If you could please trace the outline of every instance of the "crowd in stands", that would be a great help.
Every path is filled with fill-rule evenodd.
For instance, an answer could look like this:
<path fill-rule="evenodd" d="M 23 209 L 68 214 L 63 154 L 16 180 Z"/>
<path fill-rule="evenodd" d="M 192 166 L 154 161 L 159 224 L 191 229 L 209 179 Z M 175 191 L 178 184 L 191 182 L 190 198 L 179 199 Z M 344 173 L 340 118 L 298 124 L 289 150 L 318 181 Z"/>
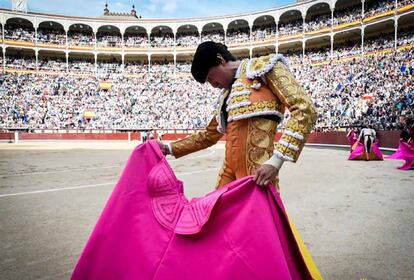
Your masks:
<path fill-rule="evenodd" d="M 315 67 L 308 65 L 295 69 L 296 76 L 312 97 L 318 110 L 318 119 L 316 128 L 320 130 L 337 129 L 341 127 L 360 125 L 372 125 L 377 129 L 397 129 L 399 116 L 410 115 L 414 114 L 414 50 L 406 51 L 367 57 L 363 59 L 359 58 L 345 62 L 328 64 Z"/>
<path fill-rule="evenodd" d="M 201 42 L 209 41 L 213 41 L 217 42 L 224 43 L 224 37 L 225 39 L 224 32 L 222 31 L 218 32 L 206 33 L 202 33 L 201 38 Z"/>
<path fill-rule="evenodd" d="M 245 28 L 247 29 L 239 30 L 229 30 L 227 34 L 226 42 L 227 44 L 236 43 L 241 43 L 250 41 L 249 28 Z"/>
<path fill-rule="evenodd" d="M 294 22 L 286 23 L 279 23 L 279 33 L 281 37 L 286 36 L 294 35 L 302 33 L 303 27 L 303 21 L 304 20 L 300 19 Z"/>
<path fill-rule="evenodd" d="M 280 50 L 280 52 L 286 54 L 290 57 L 292 64 L 299 65 L 303 63 L 310 64 L 332 60 L 336 60 L 347 57 L 352 57 L 360 55 L 362 51 L 360 38 L 354 38 L 354 39 L 336 44 L 335 42 L 331 57 L 331 52 L 330 45 L 314 49 L 310 47 L 306 46 L 306 55 L 303 57 L 301 48 L 295 51 L 290 50 L 286 51 Z M 142 62 L 135 60 L 135 62 L 130 61 L 125 63 L 124 68 L 121 66 L 121 62 L 109 63 L 98 62 L 97 68 L 100 69 L 101 64 L 104 70 L 100 70 L 101 73 L 112 73 L 137 74 L 142 74 L 148 71 L 148 61 L 143 66 Z M 364 52 L 369 53 L 394 48 L 394 34 L 381 34 L 380 36 L 370 37 L 364 40 Z M 6 67 L 17 69 L 36 69 L 35 57 L 19 57 L 6 55 Z M 69 71 L 76 70 L 81 73 L 86 73 L 95 72 L 95 67 L 94 62 L 89 59 L 73 59 L 69 57 Z M 39 58 L 39 69 L 51 71 L 66 71 L 66 60 L 61 58 L 57 59 L 53 58 L 49 58 L 43 62 Z M 151 72 L 157 72 L 174 73 L 174 67 L 172 62 L 153 62 L 151 66 Z M 402 46 L 409 45 L 414 43 L 414 35 L 411 30 L 407 30 L 398 37 L 398 46 Z M 178 72 L 189 73 L 190 69 L 188 63 L 181 64 L 177 63 L 176 68 Z"/>
<path fill-rule="evenodd" d="M 398 7 L 404 6 L 406 5 L 413 4 L 414 2 L 414 0 L 399 0 L 398 3 Z"/>
<path fill-rule="evenodd" d="M 207 84 L 202 85 L 196 82 L 188 75 L 171 76 L 174 70 L 170 62 L 151 63 L 151 75 L 146 74 L 147 65 L 126 64 L 125 71 L 139 71 L 142 75 L 135 78 L 117 75 L 108 91 L 99 88 L 99 79 L 92 75 L 81 76 L 36 74 L 3 74 L 0 89 L 0 103 L 1 127 L 60 128 L 90 128 L 94 129 L 141 128 L 201 128 L 206 125 L 216 104 L 220 91 L 213 89 Z M 293 63 L 301 58 L 301 54 L 287 54 L 293 72 L 312 98 L 318 110 L 317 130 L 328 130 L 360 124 L 370 124 L 379 129 L 397 129 L 399 116 L 413 114 L 414 104 L 414 49 L 404 51 L 398 51 L 345 61 L 314 66 L 310 64 L 307 57 L 316 57 L 323 54 L 316 50 L 306 54 L 304 64 Z M 120 72 L 120 65 L 116 63 L 102 63 L 98 64 L 98 71 L 103 69 L 107 72 Z M 177 63 L 177 71 L 188 72 L 190 68 L 189 63 Z M 86 118 L 84 114 L 88 110 L 94 111 L 94 117 Z M 47 69 L 51 66 L 46 61 L 39 67 Z M 71 60 L 70 67 L 76 67 L 77 63 Z M 92 67 L 91 63 L 84 67 Z"/>
<path fill-rule="evenodd" d="M 59 128 L 100 129 L 135 128 L 139 129 L 152 128 L 200 128 L 204 126 L 210 117 L 217 99 L 219 92 L 206 85 L 202 85 L 194 81 L 188 76 L 172 79 L 163 74 L 152 75 L 150 79 L 145 78 L 121 79 L 114 82 L 111 89 L 107 90 L 100 89 L 98 79 L 94 77 L 41 75 L 23 74 L 7 74 L 2 77 L 4 81 L 0 88 L 1 97 L 0 104 L 1 127 L 22 127 L 55 129 Z M 94 115 L 91 120 L 85 116 L 85 111 L 93 111 Z"/>
<path fill-rule="evenodd" d="M 66 35 L 63 33 L 58 31 L 44 30 L 46 31 L 39 30 L 37 34 L 38 38 L 38 43 L 44 43 L 62 45 L 66 45 Z"/>
<path fill-rule="evenodd" d="M 97 73 L 102 75 L 106 74 L 110 74 L 115 73 L 115 74 L 122 73 L 123 67 L 121 63 L 117 62 L 98 62 L 97 65 Z"/>
<path fill-rule="evenodd" d="M 289 60 L 290 64 L 298 66 L 302 64 L 303 62 L 303 54 L 302 50 L 300 50 L 293 52 L 289 51 L 285 53 L 282 53 L 284 56 L 289 58 Z"/>
<path fill-rule="evenodd" d="M 65 72 L 66 70 L 66 59 L 58 58 L 39 58 L 38 61 L 38 67 L 40 71 L 48 71 Z"/>
<path fill-rule="evenodd" d="M 135 75 L 142 74 L 146 74 L 148 71 L 148 64 L 139 63 L 133 62 L 126 62 L 124 68 L 125 75 L 126 74 L 131 74 Z"/>
<path fill-rule="evenodd" d="M 330 57 L 330 47 L 324 47 L 326 48 L 311 49 L 307 49 L 306 52 L 304 59 L 304 63 L 307 64 L 316 63 L 324 61 L 329 61 Z"/>
<path fill-rule="evenodd" d="M 176 44 L 177 47 L 184 47 L 197 46 L 200 42 L 200 37 L 197 35 L 183 35 L 177 37 Z"/>
<path fill-rule="evenodd" d="M 191 63 L 187 62 L 179 62 L 177 63 L 176 64 L 176 71 L 179 73 L 191 73 Z"/>
<path fill-rule="evenodd" d="M 303 19 L 299 18 L 290 22 L 279 22 L 279 32 L 280 36 L 285 36 L 299 34 L 303 31 L 308 32 L 324 29 L 331 26 L 331 15 L 330 13 L 307 20 L 303 25 Z M 125 35 L 124 42 L 124 47 L 147 47 L 150 45 L 153 47 L 170 47 L 174 46 L 174 34 L 158 35 L 151 36 L 151 44 L 148 43 L 148 36 L 145 34 L 135 35 Z M 4 35 L 5 39 L 35 42 L 35 32 L 33 28 L 16 26 L 13 24 L 8 24 L 4 29 Z M 362 5 L 358 5 L 353 7 L 342 10 L 334 10 L 333 26 L 345 23 L 357 21 L 362 19 Z M 364 14 L 365 18 L 395 9 L 395 0 L 382 0 L 366 2 Z M 66 36 L 63 31 L 45 30 L 39 28 L 37 34 L 38 43 L 66 44 Z M 94 45 L 94 34 L 74 31 L 69 31 L 67 40 L 69 45 L 90 46 Z M 227 43 L 241 43 L 250 41 L 249 27 L 245 29 L 231 30 L 227 31 Z M 263 26 L 259 28 L 252 27 L 254 30 L 251 35 L 251 40 L 258 41 L 276 37 L 275 28 L 270 26 Z M 97 38 L 97 46 L 102 47 L 122 47 L 122 41 L 120 34 L 116 35 L 106 34 Z M 200 39 L 198 35 L 177 35 L 176 46 L 188 47 L 189 46 L 195 46 L 199 43 Z M 201 42 L 211 40 L 219 42 L 224 42 L 224 30 L 213 32 L 202 32 L 201 38 Z M 404 6 L 414 3 L 414 0 L 398 0 L 398 7 Z"/>
<path fill-rule="evenodd" d="M 395 0 L 381 0 L 377 1 L 371 1 L 369 6 L 368 4 L 365 8 L 364 14 L 365 18 L 369 17 L 385 12 L 395 9 Z"/>
<path fill-rule="evenodd" d="M 394 37 L 395 37 L 394 33 L 390 34 L 382 34 L 379 36 L 372 37 L 370 38 L 366 38 L 364 41 L 364 50 L 365 52 L 369 52 L 381 50 L 385 49 L 394 48 Z"/>
<path fill-rule="evenodd" d="M 276 32 L 275 27 L 268 27 L 266 28 L 256 28 L 256 29 L 252 31 L 252 40 L 257 41 L 262 41 L 275 38 L 276 36 Z"/>
<path fill-rule="evenodd" d="M 32 57 L 18 57 L 6 56 L 6 61 L 5 59 L 6 67 L 14 69 L 24 69 L 35 70 L 36 68 L 36 59 Z"/>
<path fill-rule="evenodd" d="M 0 89 L 2 98 L 1 97 L 0 105 L 2 124 L 8 127 L 17 127 L 48 128 L 77 127 L 79 121 L 82 121 L 82 110 L 86 107 L 93 106 L 97 100 L 95 97 L 95 91 L 98 85 L 96 78 L 92 77 L 85 79 L 67 76 L 43 75 L 38 75 L 24 74 L 22 75 L 6 75 L 3 83 Z"/>
<path fill-rule="evenodd" d="M 351 9 L 342 10 L 337 12 L 338 11 L 335 11 L 333 21 L 333 26 L 338 25 L 346 23 L 350 23 L 356 21 L 360 21 L 362 18 L 362 6 L 358 6 Z"/>
<path fill-rule="evenodd" d="M 5 39 L 16 40 L 22 41 L 33 42 L 35 41 L 35 31 L 27 28 L 15 27 L 6 27 L 4 30 L 4 35 Z"/>
<path fill-rule="evenodd" d="M 97 46 L 102 47 L 121 47 L 122 43 L 121 38 L 116 36 L 106 36 L 97 39 Z M 38 34 L 38 43 L 65 44 L 66 40 L 64 35 L 55 34 L 55 35 L 50 34 L 46 35 L 42 34 Z M 227 36 L 227 44 L 248 42 L 250 39 L 249 33 L 239 31 L 230 32 Z M 276 34 L 274 29 L 270 28 L 265 29 L 257 29 L 252 32 L 252 40 L 263 40 L 275 38 Z M 85 35 L 74 36 L 68 36 L 68 44 L 82 46 L 93 45 L 93 38 Z M 178 37 L 175 45 L 184 47 L 193 46 L 197 46 L 199 43 L 199 37 L 193 35 Z M 145 37 L 127 37 L 125 40 L 125 47 L 148 47 L 148 39 Z M 162 37 L 153 37 L 153 40 L 151 44 L 152 47 L 170 47 L 174 45 L 174 39 L 168 36 Z M 375 46 L 373 46 L 373 50 L 381 48 L 392 47 L 394 36 L 393 34 L 388 34 Z M 294 27 L 290 25 L 281 25 L 279 31 L 281 36 L 286 35 L 291 35 L 300 32 L 301 26 Z M 221 34 L 209 34 L 207 35 L 202 35 L 201 40 L 202 42 L 212 40 L 218 42 L 224 42 L 224 36 Z M 409 44 L 408 39 L 412 40 L 412 32 L 408 31 L 399 34 L 400 38 L 405 39 L 398 44 Z M 314 30 L 320 30 L 321 26 Z M 310 31 L 314 29 L 306 29 Z"/>
<path fill-rule="evenodd" d="M 331 16 L 330 14 L 328 15 L 324 15 L 318 16 L 312 19 L 308 22 L 306 22 L 304 28 L 305 28 L 305 32 L 309 32 L 329 28 L 331 27 Z"/>
<path fill-rule="evenodd" d="M 174 39 L 173 34 L 169 35 L 167 34 L 165 35 L 151 36 L 151 46 L 154 47 L 173 47 L 174 45 Z"/>
<path fill-rule="evenodd" d="M 154 61 L 151 65 L 150 70 L 151 73 L 158 73 L 169 74 L 173 74 L 174 72 L 174 64 L 171 62 L 165 61 L 155 62 Z"/>
<path fill-rule="evenodd" d="M 143 36 L 135 36 L 137 35 L 131 36 L 125 36 L 124 41 L 125 39 L 124 46 L 127 47 L 148 47 L 148 36 L 145 34 L 141 35 Z"/>
<path fill-rule="evenodd" d="M 141 93 L 135 96 L 137 105 L 132 108 L 132 118 L 128 120 L 130 126 L 140 124 L 148 128 L 152 128 L 156 127 L 163 128 L 170 128 L 173 123 L 175 128 L 187 129 L 185 128 L 203 128 L 211 118 L 211 115 L 215 108 L 219 95 L 219 91 L 210 87 L 208 84 L 201 85 L 188 76 L 179 78 L 172 80 L 165 76 L 159 75 L 153 75 L 149 80 L 147 85 L 141 83 Z"/>
<path fill-rule="evenodd" d="M 410 45 L 414 43 L 414 32 L 409 30 L 405 31 L 403 31 L 399 33 L 398 32 L 397 45 L 400 46 Z"/>
<path fill-rule="evenodd" d="M 69 61 L 68 68 L 69 72 L 72 72 L 80 74 L 85 73 L 91 73 L 95 72 L 95 65 L 93 61 L 90 61 L 82 59 L 72 59 Z"/>
<path fill-rule="evenodd" d="M 332 58 L 333 60 L 348 57 L 361 55 L 361 41 L 348 41 L 350 42 L 346 42 L 339 45 L 334 45 L 333 53 L 332 54 Z"/>
<path fill-rule="evenodd" d="M 97 46 L 100 47 L 116 47 L 120 48 L 122 45 L 122 40 L 121 36 L 118 36 L 108 35 L 106 36 L 98 37 L 97 40 Z"/>
<path fill-rule="evenodd" d="M 68 45 L 79 46 L 90 46 L 94 45 L 94 38 L 92 34 L 86 35 L 88 34 L 80 33 L 70 33 L 72 34 L 68 34 Z"/>

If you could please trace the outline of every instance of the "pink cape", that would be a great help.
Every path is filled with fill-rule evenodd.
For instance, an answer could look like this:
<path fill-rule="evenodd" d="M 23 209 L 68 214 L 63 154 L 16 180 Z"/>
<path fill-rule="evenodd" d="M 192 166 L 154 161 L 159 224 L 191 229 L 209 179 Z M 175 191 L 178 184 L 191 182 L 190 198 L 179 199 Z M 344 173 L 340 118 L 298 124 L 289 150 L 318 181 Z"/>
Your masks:
<path fill-rule="evenodd" d="M 277 192 L 272 188 L 259 188 L 250 177 L 245 177 L 205 196 L 188 201 L 184 196 L 182 182 L 178 180 L 154 141 L 150 141 L 137 147 L 133 152 L 83 251 L 72 275 L 72 279 L 239 279 L 312 279 L 292 232 L 283 205 Z"/>
<path fill-rule="evenodd" d="M 404 160 L 405 162 L 402 166 L 398 167 L 398 169 L 405 170 L 409 170 L 413 168 L 414 166 L 414 143 L 408 143 L 400 140 L 399 146 L 396 152 L 386 158 L 391 159 L 397 159 Z"/>
<path fill-rule="evenodd" d="M 366 155 L 364 144 L 358 141 L 357 137 L 354 131 L 352 129 L 347 135 L 347 137 L 351 147 L 350 156 L 349 154 L 348 160 L 383 160 L 383 156 L 379 148 L 379 143 L 377 139 L 372 143 L 371 147 L 371 151 L 368 156 L 367 153 Z"/>

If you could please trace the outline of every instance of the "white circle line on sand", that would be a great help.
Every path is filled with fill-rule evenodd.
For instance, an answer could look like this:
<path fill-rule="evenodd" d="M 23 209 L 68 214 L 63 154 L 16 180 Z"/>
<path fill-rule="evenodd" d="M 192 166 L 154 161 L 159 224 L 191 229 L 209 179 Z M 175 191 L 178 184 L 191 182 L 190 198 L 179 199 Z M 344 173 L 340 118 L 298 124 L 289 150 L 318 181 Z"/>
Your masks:
<path fill-rule="evenodd" d="M 71 190 L 89 188 L 98 187 L 108 185 L 112 185 L 116 183 L 112 182 L 108 182 L 106 183 L 94 184 L 77 186 L 71 187 L 59 188 L 51 189 L 41 190 L 26 192 L 12 193 L 8 194 L 4 194 L 0 195 L 0 199 L 2 197 L 19 196 L 22 195 L 26 195 L 42 193 L 54 192 L 67 190 Z"/>
<path fill-rule="evenodd" d="M 95 170 L 111 168 L 119 168 L 123 166 L 124 165 L 110 165 L 112 166 L 95 167 L 89 168 L 85 168 L 69 169 L 63 170 L 45 171 L 21 173 L 5 174 L 0 174 L 1 177 L 26 176 L 31 175 L 38 175 L 49 174 L 60 173 L 71 172 L 82 171 Z M 215 153 L 215 150 L 211 150 L 209 153 L 197 156 L 169 160 L 169 162 L 172 162 L 184 159 L 189 160 L 206 157 L 211 155 Z"/>
<path fill-rule="evenodd" d="M 112 168 L 116 168 L 123 167 L 120 165 L 114 165 L 110 166 L 96 167 L 89 168 L 85 168 L 69 169 L 61 170 L 47 171 L 43 171 L 22 173 L 4 174 L 0 174 L 0 176 L 4 177 L 21 176 L 33 175 L 50 174 L 58 173 L 73 172 L 79 171 L 94 170 Z"/>
<path fill-rule="evenodd" d="M 206 172 L 212 171 L 214 170 L 218 172 L 219 170 L 219 168 L 210 168 L 208 169 L 193 171 L 179 173 L 175 174 L 178 176 L 182 176 L 194 174 Z"/>
<path fill-rule="evenodd" d="M 215 150 L 209 150 L 211 151 L 207 154 L 197 156 L 189 157 L 183 158 L 185 157 L 183 157 L 176 159 L 169 160 L 169 162 L 174 161 L 176 161 L 184 159 L 189 160 L 200 158 L 206 157 L 211 155 L 215 153 Z"/>
<path fill-rule="evenodd" d="M 34 194 L 53 192 L 71 190 L 90 188 L 98 187 L 103 186 L 110 185 L 114 185 L 117 183 L 115 182 L 105 182 L 107 183 L 94 184 L 75 186 L 71 187 L 59 188 L 40 190 L 34 191 L 24 192 L 5 194 L 0 194 L 0 198 L 5 197 L 18 196 Z M 199 170 L 187 172 L 178 173 L 175 175 L 180 176 L 184 176 L 199 173 L 207 172 L 215 170 L 218 171 L 218 168 L 208 168 L 210 169 Z"/>

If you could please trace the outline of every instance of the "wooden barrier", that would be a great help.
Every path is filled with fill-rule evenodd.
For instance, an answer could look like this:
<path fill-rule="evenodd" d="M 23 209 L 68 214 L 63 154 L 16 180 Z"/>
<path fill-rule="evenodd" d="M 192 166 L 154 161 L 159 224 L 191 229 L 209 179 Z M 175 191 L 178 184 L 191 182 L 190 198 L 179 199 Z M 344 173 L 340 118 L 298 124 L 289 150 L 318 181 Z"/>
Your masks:
<path fill-rule="evenodd" d="M 349 145 L 348 141 L 346 137 L 346 132 L 333 131 L 331 132 L 314 132 L 310 134 L 308 140 L 307 138 L 307 143 L 312 144 L 342 145 Z M 400 133 L 397 131 L 380 131 L 377 133 L 380 142 L 380 146 L 384 148 L 397 148 L 399 144 L 399 137 Z M 173 140 L 182 139 L 190 135 L 189 134 L 178 133 L 174 134 L 165 134 L 162 139 L 171 141 Z M 281 132 L 277 132 L 275 136 L 275 141 L 279 140 L 282 134 Z M 221 141 L 225 141 L 226 137 L 224 135 Z"/>
<path fill-rule="evenodd" d="M 14 141 L 14 133 L 10 132 L 0 132 L 0 140 Z"/>
<path fill-rule="evenodd" d="M 24 141 L 25 140 L 128 140 L 128 133 L 28 133 L 24 132 L 19 134 L 19 139 Z M 140 136 L 139 133 L 132 133 L 131 140 L 140 140 Z"/>
<path fill-rule="evenodd" d="M 118 132 L 96 133 L 86 132 L 88 133 L 38 133 L 18 132 L 18 140 L 96 140 L 105 140 L 109 141 L 114 140 L 119 140 L 130 141 L 141 140 L 141 132 Z M 347 145 L 349 144 L 346 137 L 346 132 L 333 131 L 331 132 L 315 132 L 311 133 L 306 143 L 313 144 L 342 145 Z M 380 142 L 380 146 L 384 148 L 397 148 L 399 143 L 399 131 L 380 131 L 377 133 Z M 163 134 L 163 140 L 168 141 L 172 141 L 188 137 L 191 133 L 176 131 L 177 132 Z M 0 132 L 0 140 L 16 141 L 14 132 Z M 282 133 L 278 132 L 275 136 L 275 141 L 279 140 Z M 221 141 L 225 141 L 227 137 L 223 136 Z M 156 131 L 153 137 L 157 138 L 158 135 Z"/>

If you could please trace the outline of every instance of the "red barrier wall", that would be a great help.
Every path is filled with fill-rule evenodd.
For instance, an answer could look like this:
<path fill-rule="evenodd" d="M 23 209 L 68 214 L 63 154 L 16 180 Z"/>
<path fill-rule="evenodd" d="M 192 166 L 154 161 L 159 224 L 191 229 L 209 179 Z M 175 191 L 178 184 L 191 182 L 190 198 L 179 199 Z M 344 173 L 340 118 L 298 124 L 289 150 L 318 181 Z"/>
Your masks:
<path fill-rule="evenodd" d="M 315 132 L 311 133 L 306 143 L 319 144 L 344 145 L 349 145 L 348 141 L 346 137 L 346 132 L 341 132 L 334 131 L 330 132 Z M 377 134 L 380 142 L 380 146 L 384 148 L 397 148 L 399 144 L 399 131 L 378 131 Z M 188 134 L 167 134 L 163 136 L 163 140 L 175 140 L 184 138 L 188 136 Z M 283 133 L 279 132 L 275 136 L 275 141 L 279 140 L 282 134 Z M 222 141 L 225 141 L 225 136 L 223 136 Z"/>
<path fill-rule="evenodd" d="M 128 140 L 128 133 L 124 132 L 114 133 L 33 133 L 19 132 L 19 140 Z M 348 145 L 346 136 L 346 132 L 313 132 L 309 137 L 307 143 L 318 144 Z M 397 148 L 399 143 L 399 131 L 378 131 L 378 137 L 380 142 L 380 146 L 386 148 Z M 182 133 L 176 133 L 172 134 L 164 134 L 162 139 L 168 141 L 182 139 L 188 136 L 190 134 Z M 2 132 L 0 135 L 0 140 L 14 140 L 14 133 L 6 133 Z M 131 132 L 131 140 L 141 140 L 141 136 L 139 132 Z M 279 131 L 275 136 L 275 141 L 279 140 L 281 134 Z M 221 140 L 225 141 L 225 135 Z"/>
<path fill-rule="evenodd" d="M 346 137 L 346 132 L 313 132 L 309 137 L 307 143 L 318 144 L 326 144 L 345 145 L 349 144 Z M 386 148 L 397 148 L 399 144 L 399 137 L 400 133 L 397 131 L 378 131 L 377 134 L 381 147 Z"/>
<path fill-rule="evenodd" d="M 380 146 L 382 147 L 393 148 L 398 148 L 400 139 L 400 132 L 398 131 L 379 131 L 378 133 L 378 137 L 380 142 Z"/>
<path fill-rule="evenodd" d="M 19 133 L 19 139 L 22 140 L 128 140 L 128 133 Z M 139 140 L 139 133 L 131 133 L 131 140 Z"/>
<path fill-rule="evenodd" d="M 0 132 L 0 140 L 9 140 L 13 141 L 14 139 L 14 133 L 2 132 Z"/>

